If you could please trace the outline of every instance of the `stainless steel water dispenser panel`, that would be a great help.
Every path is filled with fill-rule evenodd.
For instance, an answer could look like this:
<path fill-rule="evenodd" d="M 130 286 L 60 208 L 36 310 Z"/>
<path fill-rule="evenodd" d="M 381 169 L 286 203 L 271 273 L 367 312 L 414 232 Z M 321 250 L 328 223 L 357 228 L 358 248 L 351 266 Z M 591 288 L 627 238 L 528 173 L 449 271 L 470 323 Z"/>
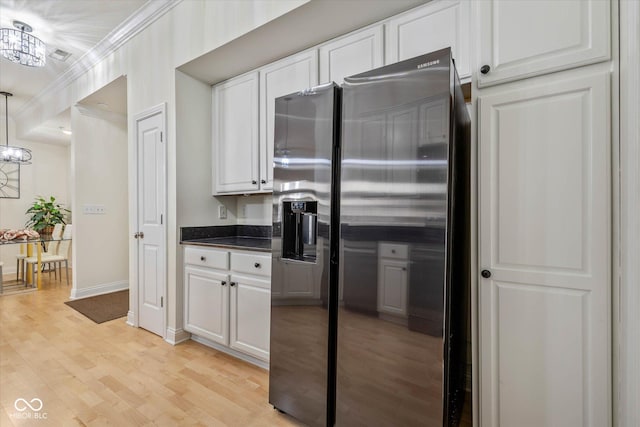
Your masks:
<path fill-rule="evenodd" d="M 317 241 L 317 201 L 283 201 L 282 254 L 282 258 L 301 261 L 316 263 L 317 255 L 316 245 Z"/>

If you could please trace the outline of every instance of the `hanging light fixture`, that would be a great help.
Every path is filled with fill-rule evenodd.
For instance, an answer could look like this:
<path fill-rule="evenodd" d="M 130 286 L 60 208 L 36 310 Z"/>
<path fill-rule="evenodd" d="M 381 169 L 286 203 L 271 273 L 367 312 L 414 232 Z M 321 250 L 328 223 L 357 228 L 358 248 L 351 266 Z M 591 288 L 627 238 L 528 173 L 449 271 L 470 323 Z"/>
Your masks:
<path fill-rule="evenodd" d="M 46 61 L 46 46 L 44 42 L 29 33 L 32 31 L 32 27 L 25 23 L 20 21 L 13 21 L 13 24 L 16 29 L 8 28 L 0 28 L 0 55 L 11 61 L 22 65 L 34 67 L 41 67 L 45 65 Z"/>
<path fill-rule="evenodd" d="M 9 127 L 8 116 L 8 97 L 13 96 L 12 93 L 2 91 L 0 95 L 5 96 L 5 112 L 6 144 L 3 146 L 0 145 L 0 162 L 26 164 L 31 164 L 32 155 L 29 149 L 13 146 L 9 146 L 8 127 Z"/>

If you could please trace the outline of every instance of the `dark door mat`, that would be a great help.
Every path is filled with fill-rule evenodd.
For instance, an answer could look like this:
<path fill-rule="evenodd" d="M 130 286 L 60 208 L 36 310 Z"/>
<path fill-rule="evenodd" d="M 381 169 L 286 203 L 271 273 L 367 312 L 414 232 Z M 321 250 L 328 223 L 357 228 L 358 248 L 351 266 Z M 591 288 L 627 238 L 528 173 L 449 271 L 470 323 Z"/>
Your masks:
<path fill-rule="evenodd" d="M 126 316 L 129 308 L 129 290 L 125 290 L 91 297 L 64 302 L 69 306 L 82 314 L 97 323 L 101 323 Z"/>

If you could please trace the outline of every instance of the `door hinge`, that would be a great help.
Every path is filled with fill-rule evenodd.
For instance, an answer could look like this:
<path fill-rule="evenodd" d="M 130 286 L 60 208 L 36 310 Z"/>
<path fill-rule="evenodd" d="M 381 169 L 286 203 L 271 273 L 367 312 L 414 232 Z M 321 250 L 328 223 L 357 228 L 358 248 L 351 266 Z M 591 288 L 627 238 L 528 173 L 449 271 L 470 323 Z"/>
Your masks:
<path fill-rule="evenodd" d="M 161 305 L 160 303 L 162 309 L 163 307 L 163 298 L 161 295 Z"/>

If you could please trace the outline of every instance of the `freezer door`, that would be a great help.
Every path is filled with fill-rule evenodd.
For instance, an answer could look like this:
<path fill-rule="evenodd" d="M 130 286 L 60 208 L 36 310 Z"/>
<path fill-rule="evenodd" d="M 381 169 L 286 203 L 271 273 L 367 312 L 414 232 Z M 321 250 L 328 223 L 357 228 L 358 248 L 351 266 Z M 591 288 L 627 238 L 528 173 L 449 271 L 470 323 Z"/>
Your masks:
<path fill-rule="evenodd" d="M 327 424 L 329 316 L 328 311 L 330 260 L 330 228 L 332 160 L 336 122 L 338 87 L 331 84 L 276 99 L 274 170 L 272 258 L 272 295 L 269 400 L 273 406 L 310 426 L 323 426 Z"/>

